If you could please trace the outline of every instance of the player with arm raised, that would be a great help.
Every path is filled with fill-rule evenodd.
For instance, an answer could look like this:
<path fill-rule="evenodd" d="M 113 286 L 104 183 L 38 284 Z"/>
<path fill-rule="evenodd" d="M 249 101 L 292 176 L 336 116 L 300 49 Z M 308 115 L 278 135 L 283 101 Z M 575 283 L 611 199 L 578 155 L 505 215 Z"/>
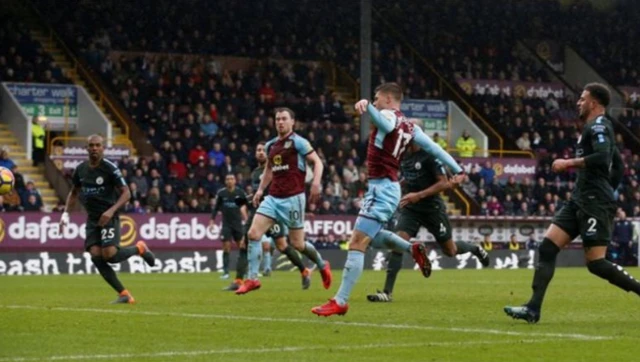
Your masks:
<path fill-rule="evenodd" d="M 307 290 L 310 286 L 310 270 L 304 266 L 299 255 L 292 246 L 288 244 L 286 238 L 287 230 L 285 226 L 280 223 L 275 223 L 268 231 L 262 239 L 263 253 L 263 259 L 267 259 L 267 255 L 270 255 L 268 250 L 266 250 L 265 244 L 270 245 L 270 239 L 275 240 L 276 248 L 288 258 L 300 271 L 302 280 L 302 288 Z M 255 156 L 259 166 L 251 173 L 251 182 L 254 190 L 258 190 L 267 162 L 267 155 L 265 151 L 265 143 L 261 142 L 256 146 Z M 246 248 L 240 250 L 236 280 L 224 290 L 232 291 L 236 291 L 242 284 L 247 271 L 247 253 Z M 246 205 L 250 210 L 250 215 L 248 225 L 251 225 L 256 209 L 246 198 L 237 198 L 236 203 L 240 206 Z M 270 259 L 264 263 L 271 265 Z"/>
<path fill-rule="evenodd" d="M 312 184 L 310 194 L 310 202 L 314 202 L 318 199 L 321 189 L 321 178 L 324 167 L 318 155 L 307 140 L 293 132 L 295 117 L 294 113 L 291 109 L 282 107 L 275 110 L 275 122 L 278 136 L 266 144 L 267 162 L 260 184 L 253 197 L 253 206 L 258 207 L 248 233 L 249 240 L 248 257 L 248 278 L 235 294 L 244 294 L 261 287 L 258 277 L 261 249 L 261 239 L 273 225 L 278 224 L 288 228 L 290 241 L 294 248 L 306 256 L 315 263 L 320 271 L 325 289 L 329 289 L 331 282 L 331 273 L 329 263 L 322 259 L 320 254 L 311 243 L 305 242 L 304 233 L 304 221 L 306 202 L 304 183 L 306 171 L 306 161 L 310 162 L 314 167 Z M 264 191 L 269 185 L 269 195 L 263 199 Z"/>
<path fill-rule="evenodd" d="M 119 210 L 130 198 L 130 192 L 126 182 L 115 164 L 103 158 L 104 150 L 103 138 L 98 135 L 90 135 L 87 140 L 87 149 L 90 159 L 81 163 L 74 171 L 72 179 L 72 188 L 67 198 L 65 208 L 60 221 L 60 227 L 64 228 L 69 222 L 68 210 L 74 206 L 76 200 L 79 195 L 88 215 L 86 230 L 85 250 L 89 252 L 93 263 L 106 282 L 119 293 L 119 297 L 112 303 L 135 303 L 135 299 L 124 287 L 117 277 L 115 271 L 108 263 L 120 263 L 135 255 L 140 255 L 150 267 L 155 265 L 155 257 L 143 241 L 136 242 L 136 246 L 120 247 L 120 229 Z"/>
<path fill-rule="evenodd" d="M 423 149 L 440 160 L 455 173 L 454 182 L 460 182 L 462 169 L 449 154 L 405 118 L 399 110 L 403 93 L 401 87 L 395 83 L 386 83 L 377 87 L 373 106 L 366 100 L 362 100 L 355 104 L 356 111 L 362 114 L 366 111 L 370 113 L 373 124 L 369 138 L 367 158 L 368 180 L 368 189 L 352 234 L 340 288 L 334 298 L 324 305 L 312 308 L 313 313 L 321 316 L 342 315 L 348 311 L 348 300 L 352 289 L 363 270 L 364 260 L 364 253 L 369 244 L 378 248 L 384 247 L 403 253 L 411 253 L 426 278 L 431 274 L 431 266 L 425 245 L 418 243 L 412 244 L 392 232 L 383 229 L 396 210 L 400 201 L 401 193 L 398 177 L 400 161 L 407 147 L 412 140 Z"/>
<path fill-rule="evenodd" d="M 590 272 L 627 292 L 632 291 L 640 296 L 640 283 L 631 276 L 621 267 L 605 259 L 606 251 L 612 235 L 613 220 L 615 216 L 616 206 L 614 191 L 621 179 L 621 159 L 614 143 L 614 133 L 612 124 L 605 113 L 611 97 L 610 92 L 606 86 L 598 83 L 590 83 L 585 86 L 577 103 L 580 119 L 586 122 L 585 126 L 576 146 L 576 157 L 571 159 L 556 159 L 552 165 L 553 171 L 559 173 L 571 168 L 577 169 L 577 180 L 570 201 L 558 211 L 549 227 L 539 248 L 539 258 L 535 271 L 532 284 L 533 293 L 531 298 L 524 306 L 508 306 L 504 308 L 505 313 L 515 319 L 521 319 L 531 323 L 537 323 L 540 318 L 542 305 L 546 290 L 554 275 L 557 254 L 580 234 L 582 239 L 587 267 Z"/>

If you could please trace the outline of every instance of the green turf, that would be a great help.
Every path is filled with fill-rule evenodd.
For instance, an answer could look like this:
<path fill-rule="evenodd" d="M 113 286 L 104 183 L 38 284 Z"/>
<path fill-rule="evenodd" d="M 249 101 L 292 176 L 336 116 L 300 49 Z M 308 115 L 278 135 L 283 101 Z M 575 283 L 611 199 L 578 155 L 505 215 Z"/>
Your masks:
<path fill-rule="evenodd" d="M 98 276 L 38 276 L 0 277 L 0 361 L 60 360 L 199 361 L 445 361 L 630 361 L 638 359 L 637 347 L 640 340 L 640 299 L 634 295 L 625 293 L 588 273 L 586 269 L 558 269 L 550 288 L 540 324 L 531 325 L 505 317 L 501 307 L 508 304 L 520 304 L 529 297 L 532 270 L 462 270 L 436 271 L 427 281 L 416 271 L 400 273 L 394 303 L 371 304 L 365 300 L 365 295 L 382 286 L 384 273 L 368 271 L 363 276 L 352 297 L 349 313 L 344 317 L 319 318 L 310 313 L 310 308 L 323 302 L 337 290 L 340 279 L 337 271 L 331 291 L 322 290 L 319 274 L 315 273 L 311 290 L 302 291 L 297 273 L 276 272 L 272 277 L 263 279 L 263 289 L 241 296 L 220 290 L 229 282 L 220 280 L 218 274 L 121 275 L 121 279 L 139 301 L 135 306 L 109 304 L 116 296 Z M 630 269 L 632 274 L 640 277 L 640 270 Z"/>

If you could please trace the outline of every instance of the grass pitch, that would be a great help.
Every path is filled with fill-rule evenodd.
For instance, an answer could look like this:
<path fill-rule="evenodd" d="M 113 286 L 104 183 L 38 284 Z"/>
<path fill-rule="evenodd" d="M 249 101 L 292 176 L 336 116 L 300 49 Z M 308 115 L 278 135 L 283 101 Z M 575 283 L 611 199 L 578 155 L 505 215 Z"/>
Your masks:
<path fill-rule="evenodd" d="M 637 361 L 640 338 L 640 299 L 635 295 L 626 293 L 591 275 L 583 268 L 558 269 L 550 287 L 540 323 L 532 325 L 510 319 L 502 311 L 503 305 L 524 303 L 529 297 L 532 270 L 455 270 L 437 271 L 427 280 L 417 272 L 403 270 L 399 276 L 393 303 L 369 303 L 364 296 L 383 286 L 384 272 L 365 271 L 353 294 L 349 313 L 344 317 L 321 318 L 310 313 L 310 309 L 333 295 L 340 284 L 340 272 L 334 272 L 334 284 L 329 292 L 322 288 L 319 274 L 315 271 L 311 290 L 301 291 L 298 273 L 276 272 L 269 278 L 263 278 L 263 289 L 241 296 L 220 290 L 229 283 L 219 279 L 219 274 L 187 274 L 119 275 L 139 303 L 135 305 L 109 305 L 116 296 L 98 275 L 72 276 L 34 276 L 0 277 L 0 362 L 84 360 L 171 361 L 478 361 Z M 640 270 L 631 268 L 630 272 L 640 278 Z"/>

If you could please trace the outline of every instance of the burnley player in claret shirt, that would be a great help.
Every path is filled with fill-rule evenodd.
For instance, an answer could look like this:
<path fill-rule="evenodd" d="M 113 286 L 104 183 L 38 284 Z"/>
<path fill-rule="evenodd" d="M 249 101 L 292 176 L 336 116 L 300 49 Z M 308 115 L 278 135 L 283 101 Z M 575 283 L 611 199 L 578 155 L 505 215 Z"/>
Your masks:
<path fill-rule="evenodd" d="M 425 245 L 418 243 L 411 244 L 395 234 L 382 228 L 396 211 L 401 198 L 401 190 L 398 181 L 400 161 L 408 145 L 413 142 L 448 166 L 455 175 L 453 182 L 458 184 L 461 180 L 462 169 L 448 153 L 405 118 L 400 109 L 403 91 L 397 83 L 386 83 L 377 87 L 373 106 L 366 98 L 355 104 L 356 111 L 361 114 L 368 112 L 374 125 L 371 129 L 368 146 L 367 162 L 368 176 L 368 188 L 351 237 L 341 285 L 335 297 L 323 305 L 312 308 L 312 312 L 320 316 L 343 315 L 348 311 L 347 301 L 355 284 L 362 273 L 364 264 L 364 254 L 369 244 L 377 248 L 385 248 L 404 253 L 411 253 L 426 278 L 431 274 L 431 267 Z"/>
<path fill-rule="evenodd" d="M 249 267 L 248 278 L 235 294 L 243 294 L 261 287 L 258 277 L 260 262 L 261 246 L 260 241 L 265 233 L 274 225 L 279 223 L 289 229 L 289 239 L 295 248 L 315 263 L 320 271 L 323 281 L 323 286 L 328 289 L 331 283 L 331 273 L 329 263 L 325 261 L 311 243 L 305 242 L 304 233 L 304 220 L 306 204 L 305 187 L 306 162 L 313 164 L 313 177 L 310 195 L 310 202 L 316 202 L 319 197 L 321 189 L 321 179 L 324 167 L 318 155 L 307 140 L 293 132 L 293 127 L 295 120 L 294 112 L 288 108 L 276 108 L 275 113 L 275 122 L 278 136 L 268 142 L 265 147 L 267 154 L 267 163 L 259 186 L 254 195 L 253 202 L 257 209 L 248 233 L 249 242 L 248 249 L 248 261 Z M 270 194 L 262 200 L 266 186 Z"/>

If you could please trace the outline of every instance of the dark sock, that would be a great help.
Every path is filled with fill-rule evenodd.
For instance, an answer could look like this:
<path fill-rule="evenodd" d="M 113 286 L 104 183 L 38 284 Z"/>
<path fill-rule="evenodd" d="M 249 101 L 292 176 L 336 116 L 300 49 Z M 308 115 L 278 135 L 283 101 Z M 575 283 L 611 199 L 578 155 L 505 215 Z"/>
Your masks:
<path fill-rule="evenodd" d="M 119 293 L 120 293 L 126 289 L 124 287 L 117 277 L 115 272 L 109 264 L 104 260 L 100 257 L 92 257 L 92 261 L 101 275 L 108 284 Z"/>
<path fill-rule="evenodd" d="M 119 263 L 126 260 L 135 255 L 138 255 L 138 248 L 135 246 L 128 246 L 130 247 L 119 248 L 117 252 L 111 259 L 107 260 L 110 263 Z"/>
<path fill-rule="evenodd" d="M 640 283 L 626 272 L 622 267 L 607 260 L 603 259 L 599 259 L 587 263 L 588 270 L 593 274 L 628 292 L 632 291 L 640 296 Z"/>
<path fill-rule="evenodd" d="M 387 268 L 387 271 L 385 283 L 384 292 L 388 294 L 392 294 L 397 275 L 401 268 L 402 264 L 403 255 L 402 253 L 390 252 L 388 257 L 389 257 Z"/>
<path fill-rule="evenodd" d="M 223 258 L 222 256 L 223 262 L 223 270 L 224 274 L 228 274 L 229 270 L 229 265 L 230 253 L 227 251 L 223 251 Z"/>
<path fill-rule="evenodd" d="M 324 268 L 325 266 L 324 260 L 322 258 L 320 254 L 315 247 L 311 242 L 307 241 L 305 244 L 304 249 L 300 252 L 308 258 L 315 263 L 320 270 Z"/>
<path fill-rule="evenodd" d="M 459 241 L 455 243 L 457 251 L 457 254 L 464 254 L 470 252 L 474 252 L 479 247 L 476 245 L 474 245 L 467 242 Z"/>
<path fill-rule="evenodd" d="M 236 272 L 236 279 L 243 279 L 246 277 L 248 262 L 248 257 L 247 250 L 246 248 L 244 249 L 239 249 L 239 253 L 238 258 Z"/>
<path fill-rule="evenodd" d="M 305 267 L 301 260 L 299 253 L 290 245 L 286 245 L 288 246 L 282 251 L 287 257 L 291 262 L 294 265 L 298 268 L 301 273 L 305 270 Z"/>
<path fill-rule="evenodd" d="M 555 271 L 556 257 L 560 250 L 550 239 L 544 238 L 539 250 L 539 259 L 535 271 L 532 286 L 533 294 L 527 305 L 533 309 L 540 310 L 547 288 L 553 277 Z"/>

